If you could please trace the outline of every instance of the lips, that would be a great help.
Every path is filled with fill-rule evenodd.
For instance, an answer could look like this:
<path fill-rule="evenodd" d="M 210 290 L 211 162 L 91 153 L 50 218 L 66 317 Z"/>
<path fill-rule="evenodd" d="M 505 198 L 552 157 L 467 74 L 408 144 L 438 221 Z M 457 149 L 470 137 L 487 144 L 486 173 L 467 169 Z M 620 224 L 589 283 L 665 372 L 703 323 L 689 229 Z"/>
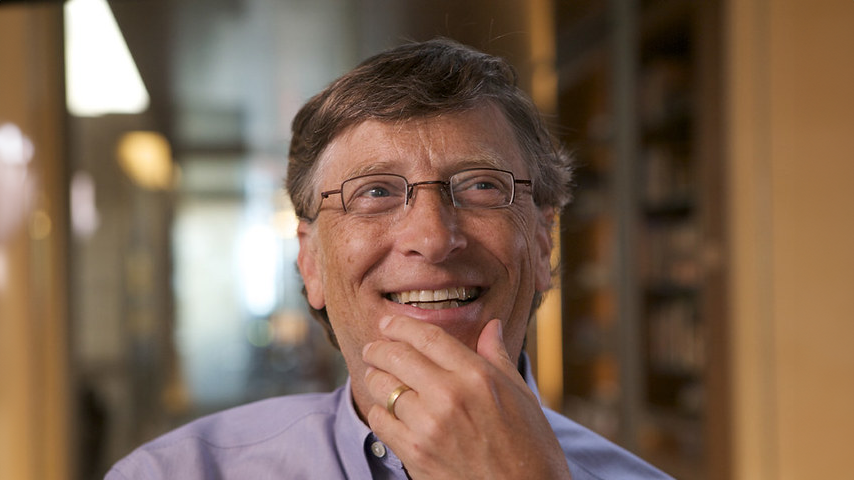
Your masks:
<path fill-rule="evenodd" d="M 477 287 L 456 287 L 452 288 L 433 290 L 414 290 L 399 292 L 395 292 L 387 294 L 388 299 L 400 304 L 405 304 L 425 309 L 436 309 L 457 308 L 476 299 L 481 294 L 481 289 Z"/>

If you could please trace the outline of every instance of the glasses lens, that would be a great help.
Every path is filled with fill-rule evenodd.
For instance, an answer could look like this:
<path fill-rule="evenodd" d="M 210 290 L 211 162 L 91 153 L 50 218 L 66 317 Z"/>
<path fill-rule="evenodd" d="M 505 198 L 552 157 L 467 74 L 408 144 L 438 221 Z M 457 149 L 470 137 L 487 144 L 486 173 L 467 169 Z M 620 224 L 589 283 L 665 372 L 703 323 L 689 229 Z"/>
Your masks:
<path fill-rule="evenodd" d="M 400 176 L 387 174 L 358 176 L 342 183 L 342 194 L 345 210 L 349 213 L 372 215 L 389 212 L 404 205 L 406 192 L 406 179 Z"/>
<path fill-rule="evenodd" d="M 514 189 L 514 178 L 511 172 L 489 169 L 476 169 L 459 172 L 450 178 L 451 189 L 456 206 L 464 208 L 497 208 L 507 206 L 512 202 Z"/>

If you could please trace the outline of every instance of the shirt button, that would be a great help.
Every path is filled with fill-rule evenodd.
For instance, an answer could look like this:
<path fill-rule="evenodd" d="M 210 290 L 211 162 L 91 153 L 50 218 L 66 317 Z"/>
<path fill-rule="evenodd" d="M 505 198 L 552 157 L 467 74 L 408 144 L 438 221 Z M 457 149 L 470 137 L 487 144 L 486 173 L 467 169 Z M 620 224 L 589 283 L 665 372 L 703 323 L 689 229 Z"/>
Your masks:
<path fill-rule="evenodd" d="M 371 448 L 372 453 L 377 457 L 380 458 L 384 457 L 386 454 L 386 448 L 382 442 L 378 441 L 372 443 Z"/>

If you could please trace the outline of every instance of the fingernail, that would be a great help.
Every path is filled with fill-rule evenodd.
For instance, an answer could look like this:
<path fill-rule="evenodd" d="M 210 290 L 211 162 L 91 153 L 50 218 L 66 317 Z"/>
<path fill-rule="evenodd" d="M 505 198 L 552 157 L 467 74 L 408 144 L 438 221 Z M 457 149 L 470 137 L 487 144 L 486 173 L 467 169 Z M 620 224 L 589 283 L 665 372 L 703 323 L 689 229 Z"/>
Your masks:
<path fill-rule="evenodd" d="M 379 324 L 378 324 L 380 329 L 383 330 L 390 324 L 392 317 L 390 316 L 385 316 L 380 319 Z"/>
<path fill-rule="evenodd" d="M 377 369 L 373 367 L 369 365 L 368 365 L 365 371 L 365 378 L 367 378 L 370 374 L 376 370 Z"/>
<path fill-rule="evenodd" d="M 372 345 L 373 342 L 369 342 L 363 347 L 362 356 L 364 358 L 366 356 L 367 352 Z"/>

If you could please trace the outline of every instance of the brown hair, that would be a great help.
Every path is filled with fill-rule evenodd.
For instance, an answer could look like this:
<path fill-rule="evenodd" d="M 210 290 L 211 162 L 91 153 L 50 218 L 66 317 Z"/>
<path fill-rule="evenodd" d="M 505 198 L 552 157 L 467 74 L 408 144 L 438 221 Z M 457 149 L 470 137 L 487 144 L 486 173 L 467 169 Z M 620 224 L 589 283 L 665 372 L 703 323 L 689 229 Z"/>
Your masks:
<path fill-rule="evenodd" d="M 302 107 L 293 120 L 286 185 L 297 215 L 304 220 L 312 221 L 319 202 L 315 179 L 319 156 L 333 139 L 349 127 L 371 118 L 390 122 L 469 110 L 490 101 L 504 113 L 514 131 L 531 173 L 533 201 L 538 205 L 555 207 L 558 212 L 571 198 L 572 163 L 569 157 L 554 140 L 530 98 L 517 86 L 517 73 L 504 59 L 483 53 L 448 39 L 437 39 L 426 42 L 406 44 L 369 58 L 312 98 Z M 312 311 L 327 329 L 334 344 L 334 336 L 325 311 Z M 540 303 L 536 295 L 534 309 Z"/>

